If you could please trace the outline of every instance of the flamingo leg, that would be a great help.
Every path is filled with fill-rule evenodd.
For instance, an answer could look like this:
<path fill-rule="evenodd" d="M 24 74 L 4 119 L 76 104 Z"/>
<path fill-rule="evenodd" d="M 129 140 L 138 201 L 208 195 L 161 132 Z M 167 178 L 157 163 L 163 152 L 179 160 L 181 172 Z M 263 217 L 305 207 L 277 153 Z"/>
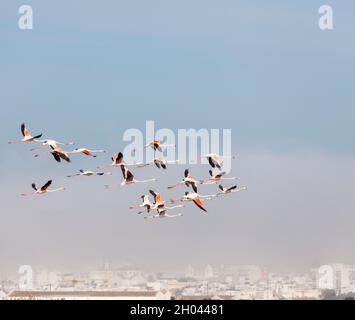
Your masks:
<path fill-rule="evenodd" d="M 37 192 L 33 192 L 31 193 L 21 193 L 21 196 L 29 196 L 37 194 L 35 193 Z"/>
<path fill-rule="evenodd" d="M 66 189 L 63 187 L 55 189 L 51 190 L 48 190 L 45 192 L 50 193 L 51 193 L 59 191 L 63 191 Z"/>
<path fill-rule="evenodd" d="M 171 210 L 184 207 L 184 205 L 176 205 L 178 206 L 169 207 L 165 207 L 165 209 L 170 210 Z"/>
<path fill-rule="evenodd" d="M 24 140 L 21 139 L 16 140 L 8 141 L 8 144 L 12 144 L 21 142 Z"/>
<path fill-rule="evenodd" d="M 43 156 L 44 155 L 52 153 L 50 152 L 52 151 L 48 151 L 44 152 L 41 152 L 33 156 L 36 157 Z"/>
<path fill-rule="evenodd" d="M 133 182 L 140 183 L 144 183 L 157 181 L 157 179 L 153 178 L 154 179 L 140 180 L 136 180 Z"/>
<path fill-rule="evenodd" d="M 35 151 L 36 150 L 44 147 L 44 145 L 40 145 L 36 146 L 30 149 L 30 151 Z"/>
<path fill-rule="evenodd" d="M 184 182 L 180 182 L 176 184 L 168 187 L 168 189 L 170 189 L 174 188 L 178 186 L 184 185 L 186 183 Z"/>

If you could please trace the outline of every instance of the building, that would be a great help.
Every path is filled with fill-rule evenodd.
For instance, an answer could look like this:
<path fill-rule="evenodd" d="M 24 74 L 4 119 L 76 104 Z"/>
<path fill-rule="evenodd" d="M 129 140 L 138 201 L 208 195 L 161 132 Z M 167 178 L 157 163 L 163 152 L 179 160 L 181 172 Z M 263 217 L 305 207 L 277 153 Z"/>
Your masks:
<path fill-rule="evenodd" d="M 0 300 L 2 300 L 6 299 L 7 296 L 6 293 L 0 290 Z"/>
<path fill-rule="evenodd" d="M 37 290 L 26 291 L 14 290 L 7 295 L 7 300 L 170 300 L 171 296 L 169 292 L 165 290 L 159 291 L 35 291 Z"/>
<path fill-rule="evenodd" d="M 334 290 L 338 294 L 340 294 L 352 292 L 355 286 L 355 266 L 353 266 L 342 264 L 334 264 L 330 265 L 324 265 L 320 267 L 317 271 L 317 288 L 321 290 Z"/>

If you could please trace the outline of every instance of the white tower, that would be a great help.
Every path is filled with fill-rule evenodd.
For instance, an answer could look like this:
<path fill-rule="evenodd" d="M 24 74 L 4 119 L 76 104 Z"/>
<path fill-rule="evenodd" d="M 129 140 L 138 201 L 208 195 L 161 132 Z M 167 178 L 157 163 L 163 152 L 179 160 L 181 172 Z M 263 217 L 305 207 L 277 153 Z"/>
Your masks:
<path fill-rule="evenodd" d="M 335 290 L 335 274 L 334 269 L 332 266 L 328 265 L 323 265 L 318 269 L 317 280 L 317 287 L 322 290 L 326 290 L 327 289 L 331 290 Z"/>

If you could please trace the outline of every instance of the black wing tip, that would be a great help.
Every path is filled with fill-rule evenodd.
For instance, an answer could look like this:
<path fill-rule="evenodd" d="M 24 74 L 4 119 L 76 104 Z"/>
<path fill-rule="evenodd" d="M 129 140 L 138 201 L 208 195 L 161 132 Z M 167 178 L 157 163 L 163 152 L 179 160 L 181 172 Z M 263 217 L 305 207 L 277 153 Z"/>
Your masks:
<path fill-rule="evenodd" d="M 22 123 L 21 126 L 21 132 L 24 137 L 25 135 L 24 131 L 25 129 L 25 123 Z"/>
<path fill-rule="evenodd" d="M 60 157 L 57 153 L 53 152 L 51 153 L 55 160 L 60 163 L 61 162 L 61 158 Z"/>
<path fill-rule="evenodd" d="M 200 205 L 196 202 L 195 203 L 199 208 L 205 212 L 207 212 L 207 211 L 204 207 Z"/>

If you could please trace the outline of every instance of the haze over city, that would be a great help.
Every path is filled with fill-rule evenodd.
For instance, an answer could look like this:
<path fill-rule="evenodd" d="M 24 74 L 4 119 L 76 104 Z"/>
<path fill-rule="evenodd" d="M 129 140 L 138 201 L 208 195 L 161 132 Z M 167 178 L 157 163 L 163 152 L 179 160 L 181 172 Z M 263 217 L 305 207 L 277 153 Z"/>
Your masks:
<path fill-rule="evenodd" d="M 306 1 L 285 4 L 281 1 L 181 1 L 106 1 L 101 6 L 85 1 L 62 1 L 56 5 L 33 0 L 34 30 L 24 31 L 17 28 L 18 9 L 22 1 L 2 1 L 0 5 L 1 38 L 0 85 L 2 155 L 0 159 L 1 192 L 0 223 L 0 278 L 16 273 L 20 265 L 26 264 L 41 268 L 77 271 L 97 265 L 106 260 L 138 264 L 150 270 L 175 271 L 184 270 L 188 264 L 220 264 L 258 265 L 282 272 L 297 272 L 332 263 L 355 264 L 355 219 L 353 199 L 355 175 L 354 84 L 355 50 L 353 39 L 355 4 L 351 1 L 326 1 L 334 7 L 335 30 L 324 32 L 318 29 L 318 8 L 324 1 Z M 80 169 L 95 169 L 99 165 L 111 162 L 111 154 L 123 150 L 126 144 L 121 138 L 126 129 L 135 128 L 145 131 L 146 120 L 154 120 L 157 128 L 232 129 L 232 152 L 238 156 L 232 162 L 231 174 L 239 178 L 237 185 L 247 185 L 248 191 L 231 195 L 220 201 L 208 201 L 208 213 L 204 214 L 190 204 L 184 209 L 184 218 L 160 221 L 147 221 L 128 208 L 150 189 L 145 184 L 106 190 L 104 184 L 122 180 L 120 169 L 113 168 L 113 177 L 79 177 L 69 181 L 66 176 Z M 21 122 L 46 136 L 106 150 L 94 159 L 77 157 L 70 163 L 57 164 L 51 157 L 34 158 L 29 145 L 7 145 L 8 140 L 18 137 Z M 162 172 L 153 167 L 133 170 L 142 179 L 156 175 L 159 180 L 154 186 L 167 199 L 183 194 L 184 189 L 167 190 L 168 185 L 181 179 L 186 166 L 179 165 Z M 51 178 L 57 186 L 66 186 L 66 192 L 22 199 L 19 194 L 29 189 L 32 182 L 44 183 Z M 210 167 L 189 165 L 195 177 L 204 178 Z M 201 193 L 209 193 L 214 188 L 201 185 Z"/>

